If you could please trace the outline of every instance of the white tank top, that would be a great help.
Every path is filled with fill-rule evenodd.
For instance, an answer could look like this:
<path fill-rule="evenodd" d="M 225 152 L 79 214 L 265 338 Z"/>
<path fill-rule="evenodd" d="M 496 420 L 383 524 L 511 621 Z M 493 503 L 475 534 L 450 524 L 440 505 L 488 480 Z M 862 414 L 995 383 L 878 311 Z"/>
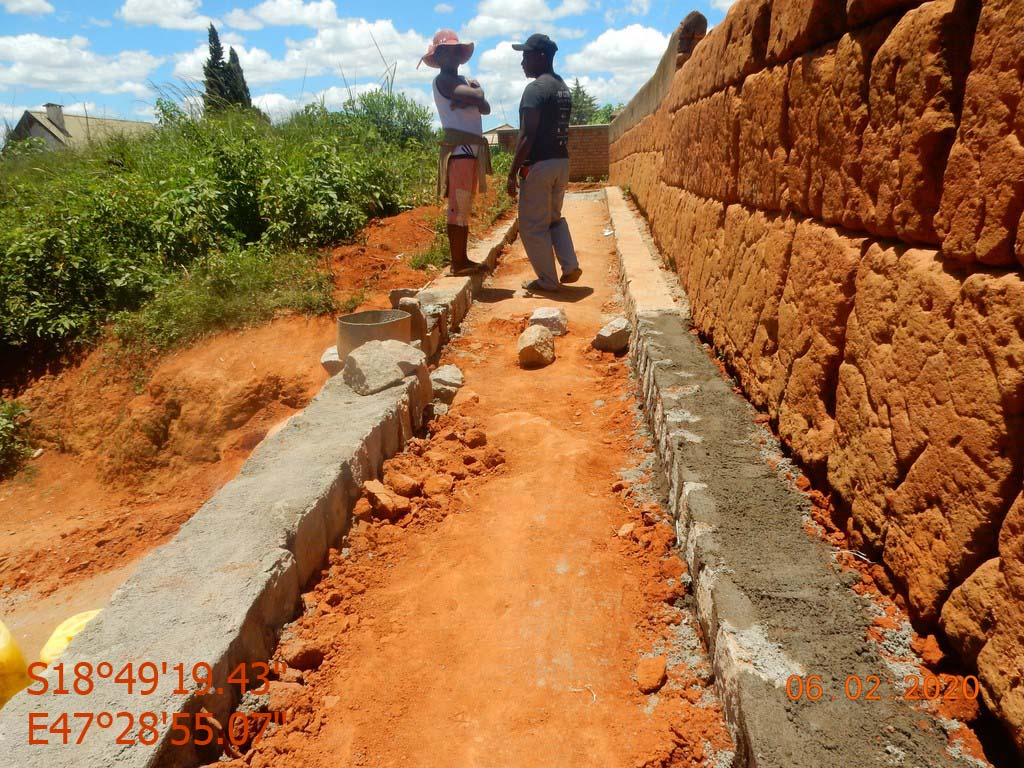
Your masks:
<path fill-rule="evenodd" d="M 460 130 L 482 136 L 482 117 L 477 107 L 465 107 L 457 109 L 452 109 L 449 98 L 445 97 L 439 90 L 435 79 L 433 85 L 433 94 L 442 127 Z M 476 148 L 471 145 L 462 145 L 455 150 L 454 155 L 469 155 L 476 156 Z"/>

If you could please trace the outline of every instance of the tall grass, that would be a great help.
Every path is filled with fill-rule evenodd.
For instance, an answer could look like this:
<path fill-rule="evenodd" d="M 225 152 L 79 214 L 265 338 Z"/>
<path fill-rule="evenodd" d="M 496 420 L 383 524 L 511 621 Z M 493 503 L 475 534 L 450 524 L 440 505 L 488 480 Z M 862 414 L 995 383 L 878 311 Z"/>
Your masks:
<path fill-rule="evenodd" d="M 380 90 L 352 100 L 336 113 L 314 104 L 275 126 L 254 110 L 232 110 L 211 119 L 194 118 L 167 100 L 158 101 L 159 127 L 148 137 L 115 139 L 78 151 L 38 152 L 31 145 L 6 148 L 0 161 L 0 352 L 54 350 L 91 338 L 103 324 L 114 318 L 125 342 L 167 348 L 214 330 L 261 320 L 283 309 L 318 312 L 332 309 L 330 280 L 318 269 L 317 247 L 350 239 L 369 217 L 391 214 L 429 198 L 434 150 L 429 113 L 402 95 Z"/>

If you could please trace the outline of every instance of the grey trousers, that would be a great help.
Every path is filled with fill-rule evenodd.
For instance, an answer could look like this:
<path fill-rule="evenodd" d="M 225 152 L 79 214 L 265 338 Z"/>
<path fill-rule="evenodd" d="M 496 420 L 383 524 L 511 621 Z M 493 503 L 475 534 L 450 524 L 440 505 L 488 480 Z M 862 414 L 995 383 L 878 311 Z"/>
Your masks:
<path fill-rule="evenodd" d="M 541 286 L 553 290 L 559 289 L 559 282 L 554 263 L 556 256 L 563 275 L 578 268 L 578 263 L 568 224 L 561 213 L 562 205 L 569 174 L 569 159 L 551 159 L 537 162 L 530 166 L 527 177 L 521 180 L 518 205 L 519 231 L 525 250 Z"/>

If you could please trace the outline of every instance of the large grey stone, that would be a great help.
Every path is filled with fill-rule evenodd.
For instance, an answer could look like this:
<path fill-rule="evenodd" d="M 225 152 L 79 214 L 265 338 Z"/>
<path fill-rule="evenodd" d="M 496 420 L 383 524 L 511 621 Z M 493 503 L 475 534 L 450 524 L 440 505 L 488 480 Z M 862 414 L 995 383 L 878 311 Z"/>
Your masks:
<path fill-rule="evenodd" d="M 616 353 L 623 352 L 628 348 L 632 329 L 628 320 L 622 317 L 617 317 L 604 326 L 597 334 L 592 342 L 593 347 L 599 350 Z"/>
<path fill-rule="evenodd" d="M 366 396 L 371 395 L 398 384 L 408 375 L 417 375 L 424 390 L 428 394 L 432 391 L 424 353 L 408 344 L 393 340 L 367 342 L 349 354 L 344 366 L 343 379 L 356 393 Z"/>
<path fill-rule="evenodd" d="M 418 341 L 422 344 L 427 335 L 427 330 L 426 319 L 422 309 L 421 303 L 414 297 L 404 297 L 399 300 L 398 309 L 406 312 L 410 315 L 411 321 L 411 336 L 413 341 Z"/>
<path fill-rule="evenodd" d="M 343 361 L 339 358 L 337 346 L 336 345 L 326 348 L 320 359 L 321 366 L 327 371 L 329 376 L 333 376 L 340 372 L 344 366 Z"/>
<path fill-rule="evenodd" d="M 414 297 L 418 294 L 418 289 L 412 288 L 400 288 L 389 291 L 389 299 L 392 309 L 400 309 L 400 301 L 404 298 Z"/>
<path fill-rule="evenodd" d="M 566 335 L 568 328 L 568 319 L 566 313 L 562 308 L 554 307 L 540 307 L 533 312 L 529 320 L 529 325 L 539 325 L 547 328 L 553 335 L 557 336 Z"/>
<path fill-rule="evenodd" d="M 544 326 L 534 325 L 528 327 L 520 336 L 517 344 L 519 363 L 522 368 L 532 368 L 543 367 L 552 363 L 555 359 L 554 338 L 550 330 Z"/>
<path fill-rule="evenodd" d="M 451 404 L 460 388 L 464 385 L 464 377 L 460 369 L 453 365 L 446 365 L 436 369 L 430 376 L 433 389 L 434 398 L 445 404 Z"/>

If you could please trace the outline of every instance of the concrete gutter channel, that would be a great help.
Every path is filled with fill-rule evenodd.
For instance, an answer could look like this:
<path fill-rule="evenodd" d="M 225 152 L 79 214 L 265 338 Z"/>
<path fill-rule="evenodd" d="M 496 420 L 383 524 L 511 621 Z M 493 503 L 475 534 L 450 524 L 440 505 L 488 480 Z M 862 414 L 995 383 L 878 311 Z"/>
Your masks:
<path fill-rule="evenodd" d="M 191 738 L 182 746 L 172 745 L 171 725 L 173 713 L 195 713 L 204 708 L 222 722 L 238 702 L 238 689 L 227 683 L 227 675 L 244 663 L 250 679 L 255 678 L 253 663 L 266 661 L 274 650 L 281 627 L 297 615 L 301 589 L 325 563 L 328 551 L 348 528 L 351 511 L 365 481 L 379 477 L 383 461 L 399 451 L 422 423 L 424 410 L 431 398 L 414 374 L 400 384 L 370 396 L 357 396 L 338 375 L 330 378 L 308 407 L 258 447 L 238 473 L 185 524 L 171 541 L 145 557 L 101 613 L 74 641 L 62 657 L 67 688 L 75 684 L 74 668 L 83 661 L 91 664 L 93 689 L 85 694 L 52 694 L 58 683 L 55 666 L 46 671 L 49 693 L 39 696 L 22 691 L 0 711 L 0 764 L 5 768 L 136 768 L 193 766 L 202 761 Z M 426 320 L 421 346 L 432 359 L 467 312 L 484 278 L 438 278 L 417 294 Z M 143 662 L 153 663 L 160 682 L 151 694 L 136 681 L 134 688 L 99 675 L 100 663 L 109 664 L 114 674 L 130 663 L 137 678 Z M 471 256 L 494 267 L 500 250 L 518 234 L 514 219 L 474 248 Z M 189 676 L 194 664 L 210 665 L 215 691 L 203 696 L 174 694 L 180 683 L 176 665 L 185 664 L 187 688 L 196 688 Z M 156 713 L 158 734 L 153 745 L 116 743 L 127 727 L 126 740 L 138 739 L 142 713 Z M 45 728 L 31 732 L 36 739 L 49 739 L 50 745 L 29 744 L 30 724 L 52 726 L 62 714 L 68 716 L 69 744 Z M 95 721 L 80 743 L 76 743 L 85 726 L 84 713 L 112 713 L 111 725 L 102 729 Z"/>
<path fill-rule="evenodd" d="M 958 724 L 940 720 L 903 699 L 898 685 L 917 668 L 901 668 L 885 660 L 865 634 L 873 619 L 872 604 L 850 589 L 852 575 L 837 572 L 830 546 L 809 536 L 802 527 L 809 510 L 809 500 L 766 463 L 751 405 L 732 391 L 732 384 L 721 376 L 698 339 L 692 335 L 687 299 L 675 301 L 660 260 L 645 238 L 643 226 L 626 205 L 619 188 L 605 188 L 619 256 L 624 293 L 635 330 L 630 351 L 643 396 L 643 406 L 667 479 L 680 548 L 689 567 L 698 617 L 712 656 L 724 712 L 736 743 L 735 768 L 802 768 L 898 766 L 917 768 L 981 764 L 947 748 L 946 732 Z M 790 675 L 821 676 L 824 694 L 819 701 L 789 701 L 785 685 Z M 871 674 L 881 678 L 877 701 L 850 700 L 844 691 L 847 678 L 856 675 L 864 685 Z"/>

